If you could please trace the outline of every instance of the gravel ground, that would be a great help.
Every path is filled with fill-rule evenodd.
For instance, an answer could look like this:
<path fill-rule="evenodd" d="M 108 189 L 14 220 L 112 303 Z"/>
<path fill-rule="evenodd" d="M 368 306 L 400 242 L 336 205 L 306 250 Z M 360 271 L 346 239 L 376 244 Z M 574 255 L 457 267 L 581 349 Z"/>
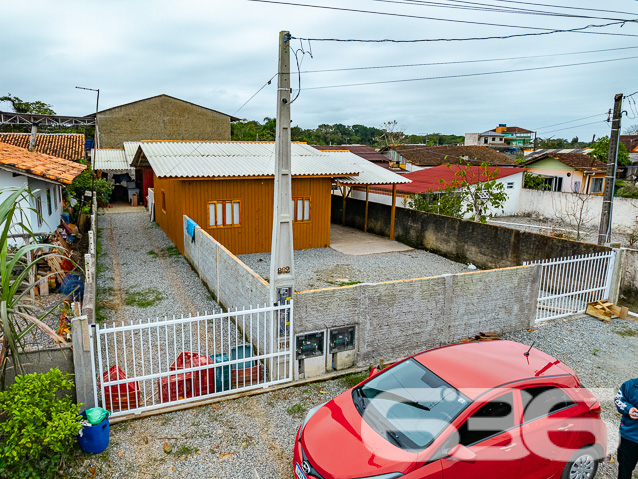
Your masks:
<path fill-rule="evenodd" d="M 445 274 L 453 274 L 468 271 L 468 266 L 422 250 L 417 250 L 357 256 L 344 254 L 330 248 L 318 248 L 295 251 L 295 290 L 300 291 L 357 283 L 369 283 L 435 276 Z M 270 253 L 257 253 L 238 256 L 242 261 L 265 279 L 269 279 L 270 269 Z"/>
<path fill-rule="evenodd" d="M 564 228 L 570 230 L 574 230 L 573 227 L 554 218 L 541 217 L 537 216 L 504 216 L 491 219 L 489 222 L 493 224 L 531 232 L 550 235 L 562 233 L 559 229 L 552 230 L 546 228 Z M 598 225 L 595 221 L 589 223 L 581 229 L 581 242 L 597 243 L 598 233 Z M 612 230 L 611 243 L 619 243 L 623 246 L 629 246 L 628 235 L 622 232 Z M 569 239 L 576 239 L 577 234 L 576 231 L 566 232 Z M 512 223 L 510 225 L 502 224 L 498 222 Z"/>
<path fill-rule="evenodd" d="M 281 479 L 293 479 L 291 464 L 294 435 L 307 410 L 332 398 L 358 382 L 363 377 L 359 375 L 288 388 L 261 395 L 226 401 L 211 405 L 112 425 L 110 447 L 103 453 L 92 457 L 76 453 L 68 473 L 69 477 L 140 478 L 146 477 Z M 615 455 L 619 419 L 611 399 L 624 380 L 636 376 L 635 359 L 638 352 L 638 322 L 613 320 L 609 325 L 584 315 L 540 323 L 534 330 L 507 334 L 505 338 L 530 344 L 560 359 L 575 370 L 585 385 L 596 393 L 601 400 L 604 418 L 609 430 L 608 453 Z M 599 469 L 598 478 L 613 479 L 617 473 L 616 463 L 605 462 Z M 171 451 L 165 452 L 165 443 Z"/>

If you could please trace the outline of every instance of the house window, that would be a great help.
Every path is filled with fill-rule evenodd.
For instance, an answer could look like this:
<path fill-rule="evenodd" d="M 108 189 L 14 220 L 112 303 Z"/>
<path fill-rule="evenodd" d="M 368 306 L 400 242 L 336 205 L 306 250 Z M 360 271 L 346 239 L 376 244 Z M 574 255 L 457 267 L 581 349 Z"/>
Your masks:
<path fill-rule="evenodd" d="M 310 198 L 293 198 L 293 207 L 291 208 L 294 213 L 293 222 L 310 221 Z"/>
<path fill-rule="evenodd" d="M 47 202 L 47 206 L 48 216 L 50 217 L 52 214 L 52 197 L 50 188 L 47 188 L 46 194 Z"/>
<path fill-rule="evenodd" d="M 603 191 L 604 178 L 592 178 L 591 182 L 590 193 L 595 194 L 604 192 Z"/>
<path fill-rule="evenodd" d="M 53 194 L 54 208 L 56 212 L 58 208 L 58 192 L 59 194 L 58 186 L 54 186 L 53 189 Z"/>
<path fill-rule="evenodd" d="M 209 214 L 209 227 L 218 227 L 239 226 L 241 225 L 240 212 L 240 200 L 226 200 L 222 201 L 208 202 Z"/>
<path fill-rule="evenodd" d="M 513 189 L 514 187 L 514 182 L 508 182 L 507 185 L 507 189 Z"/>
<path fill-rule="evenodd" d="M 43 225 L 42 210 L 42 204 L 41 195 L 37 194 L 39 195 L 35 195 L 35 207 L 37 215 L 37 222 L 39 228 Z"/>
<path fill-rule="evenodd" d="M 495 142 L 496 140 L 496 138 L 492 137 L 492 142 Z"/>
<path fill-rule="evenodd" d="M 161 195 L 161 208 L 163 213 L 166 213 L 166 199 L 165 192 L 166 191 L 162 190 Z"/>
<path fill-rule="evenodd" d="M 484 140 L 483 138 L 484 144 L 488 144 L 488 138 L 484 138 Z"/>

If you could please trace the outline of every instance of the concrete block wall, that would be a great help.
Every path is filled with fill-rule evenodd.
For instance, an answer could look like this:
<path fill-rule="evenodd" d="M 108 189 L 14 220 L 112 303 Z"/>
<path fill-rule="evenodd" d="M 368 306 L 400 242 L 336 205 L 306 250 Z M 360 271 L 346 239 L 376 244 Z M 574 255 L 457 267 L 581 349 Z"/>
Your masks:
<path fill-rule="evenodd" d="M 619 303 L 630 308 L 632 311 L 638 311 L 638 250 L 634 249 L 623 248 L 620 255 L 621 263 L 619 297 Z"/>
<path fill-rule="evenodd" d="M 380 359 L 395 360 L 422 350 L 460 340 L 484 332 L 505 333 L 529 328 L 533 326 L 541 272 L 537 265 L 493 270 L 371 284 L 364 284 L 302 292 L 295 294 L 294 313 L 294 326 L 295 334 L 351 325 L 357 325 L 357 365 L 364 366 Z"/>

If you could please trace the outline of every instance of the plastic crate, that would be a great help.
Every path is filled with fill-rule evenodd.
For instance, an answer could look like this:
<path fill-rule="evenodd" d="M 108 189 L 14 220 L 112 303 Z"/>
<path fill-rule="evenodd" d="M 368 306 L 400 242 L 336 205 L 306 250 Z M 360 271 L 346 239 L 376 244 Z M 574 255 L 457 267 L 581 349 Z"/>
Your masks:
<path fill-rule="evenodd" d="M 228 391 L 230 388 L 230 365 L 220 366 L 216 367 L 216 392 Z M 220 353 L 210 357 L 215 363 L 219 363 L 226 362 L 230 360 L 228 354 L 224 353 Z"/>
<path fill-rule="evenodd" d="M 104 409 L 113 412 L 138 408 L 140 404 L 140 391 L 138 382 L 134 381 L 106 387 L 104 391 Z M 109 370 L 105 372 L 98 382 L 101 389 L 102 381 L 112 381 L 128 379 L 127 375 L 115 364 Z"/>
<path fill-rule="evenodd" d="M 179 375 L 158 378 L 158 394 L 161 402 L 171 402 L 192 397 L 193 393 L 190 380 L 184 380 L 184 374 Z"/>
<path fill-rule="evenodd" d="M 239 388 L 254 385 L 259 383 L 261 369 L 260 364 L 257 360 L 252 360 L 233 364 L 231 368 L 231 388 Z M 231 360 L 252 358 L 252 347 L 248 344 L 243 345 L 231 348 Z"/>
<path fill-rule="evenodd" d="M 246 358 L 252 358 L 252 347 L 248 344 L 244 344 L 244 345 L 232 347 L 231 350 L 231 360 L 241 359 Z M 237 363 L 232 365 L 232 370 L 239 369 L 246 369 L 251 368 L 257 366 L 257 361 L 248 361 L 243 363 Z"/>
<path fill-rule="evenodd" d="M 215 392 L 215 369 L 212 365 L 215 363 L 210 357 L 191 352 L 182 352 L 177 358 L 175 362 L 171 364 L 169 370 L 174 371 L 195 367 L 208 366 L 212 366 L 208 369 L 193 371 L 178 375 L 178 379 L 189 383 L 185 388 L 186 391 L 191 390 L 191 394 L 187 397 L 211 394 Z"/>

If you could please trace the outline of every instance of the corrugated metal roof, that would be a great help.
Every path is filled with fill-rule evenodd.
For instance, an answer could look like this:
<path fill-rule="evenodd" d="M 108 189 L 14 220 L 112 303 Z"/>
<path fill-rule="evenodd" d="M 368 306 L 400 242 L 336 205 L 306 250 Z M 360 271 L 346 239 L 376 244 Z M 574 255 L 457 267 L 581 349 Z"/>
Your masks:
<path fill-rule="evenodd" d="M 131 165 L 140 143 L 139 141 L 131 141 L 129 142 L 125 142 L 123 143 L 124 149 L 127 159 L 129 165 Z"/>
<path fill-rule="evenodd" d="M 234 177 L 273 176 L 275 167 L 275 142 L 194 142 L 172 141 L 142 141 L 139 147 L 158 177 Z M 405 183 L 409 182 L 398 175 L 383 169 L 349 152 L 322 152 L 304 143 L 292 143 L 292 176 L 318 176 L 347 177 L 343 181 L 352 184 L 374 184 Z"/>
<path fill-rule="evenodd" d="M 91 152 L 91 157 L 92 165 L 94 170 L 111 171 L 129 171 L 131 168 L 124 149 L 93 149 Z"/>

